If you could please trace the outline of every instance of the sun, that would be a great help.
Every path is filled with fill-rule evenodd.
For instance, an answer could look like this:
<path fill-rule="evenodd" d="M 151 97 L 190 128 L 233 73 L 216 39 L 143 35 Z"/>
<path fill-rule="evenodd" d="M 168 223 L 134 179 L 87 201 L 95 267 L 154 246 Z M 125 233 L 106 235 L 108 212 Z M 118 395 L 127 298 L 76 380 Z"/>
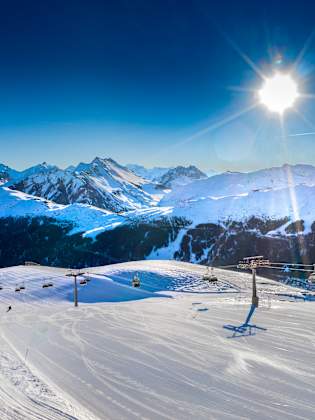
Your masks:
<path fill-rule="evenodd" d="M 258 92 L 261 103 L 265 105 L 269 110 L 269 111 L 281 114 L 287 109 L 293 106 L 295 102 L 299 95 L 298 90 L 297 84 L 290 74 L 275 73 L 271 78 L 266 78 L 262 87 Z"/>

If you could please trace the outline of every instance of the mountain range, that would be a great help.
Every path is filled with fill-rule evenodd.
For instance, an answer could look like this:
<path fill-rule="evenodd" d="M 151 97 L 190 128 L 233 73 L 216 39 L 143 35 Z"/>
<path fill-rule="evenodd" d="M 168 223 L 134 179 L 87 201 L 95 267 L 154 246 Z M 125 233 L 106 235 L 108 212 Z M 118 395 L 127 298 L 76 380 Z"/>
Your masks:
<path fill-rule="evenodd" d="M 139 168 L 122 166 L 110 158 L 105 159 L 96 157 L 91 163 L 82 163 L 64 170 L 44 163 L 20 172 L 0 164 L 0 265 L 20 263 L 27 258 L 57 264 L 68 265 L 70 261 L 78 265 L 114 262 L 143 258 L 173 258 L 203 263 L 220 262 L 234 262 L 246 254 L 260 253 L 279 259 L 283 258 L 297 261 L 303 258 L 313 262 L 315 257 L 315 167 L 308 165 L 288 165 L 247 173 L 229 172 L 209 177 L 196 167 L 157 168 L 145 178 L 140 176 Z M 18 242 L 24 243 L 24 248 L 16 247 Z"/>

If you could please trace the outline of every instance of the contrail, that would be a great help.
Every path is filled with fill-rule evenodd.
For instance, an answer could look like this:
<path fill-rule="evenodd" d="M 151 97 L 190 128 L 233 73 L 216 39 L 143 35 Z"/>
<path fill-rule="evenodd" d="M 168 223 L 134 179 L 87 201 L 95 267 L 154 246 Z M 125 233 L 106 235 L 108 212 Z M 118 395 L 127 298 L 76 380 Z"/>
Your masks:
<path fill-rule="evenodd" d="M 304 136 L 315 135 L 315 132 L 304 132 L 306 133 L 302 133 L 290 134 L 285 137 L 293 137 Z"/>

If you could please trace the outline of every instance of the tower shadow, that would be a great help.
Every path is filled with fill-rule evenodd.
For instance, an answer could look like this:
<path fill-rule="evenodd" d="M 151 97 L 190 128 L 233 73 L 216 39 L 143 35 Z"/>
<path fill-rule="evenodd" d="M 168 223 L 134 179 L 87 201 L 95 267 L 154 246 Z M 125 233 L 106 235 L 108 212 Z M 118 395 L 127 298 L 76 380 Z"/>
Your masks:
<path fill-rule="evenodd" d="M 244 323 L 239 326 L 236 326 L 229 324 L 224 325 L 223 328 L 233 332 L 233 334 L 232 335 L 227 337 L 228 338 L 235 338 L 247 336 L 251 336 L 256 334 L 257 330 L 264 331 L 268 330 L 266 328 L 260 327 L 255 324 L 251 324 L 250 321 L 253 316 L 256 309 L 256 305 L 252 304 L 250 308 L 249 312 Z"/>

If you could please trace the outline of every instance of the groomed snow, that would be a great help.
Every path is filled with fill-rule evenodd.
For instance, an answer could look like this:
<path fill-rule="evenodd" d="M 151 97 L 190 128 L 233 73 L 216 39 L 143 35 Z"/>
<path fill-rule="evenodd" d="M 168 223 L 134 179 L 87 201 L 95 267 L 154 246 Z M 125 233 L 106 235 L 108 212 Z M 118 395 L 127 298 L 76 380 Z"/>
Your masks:
<path fill-rule="evenodd" d="M 90 281 L 87 286 L 79 286 L 79 308 L 72 307 L 72 279 L 65 277 L 66 270 L 41 267 L 13 267 L 0 270 L 0 282 L 3 288 L 0 292 L 1 327 L 0 374 L 0 417 L 6 419 L 44 419 L 66 418 L 91 419 L 253 419 L 312 419 L 315 411 L 314 316 L 314 302 L 304 301 L 302 292 L 297 289 L 258 277 L 258 287 L 261 303 L 251 322 L 267 330 L 253 330 L 253 335 L 231 338 L 232 331 L 224 329 L 224 325 L 242 325 L 249 310 L 251 287 L 251 275 L 215 269 L 219 281 L 217 285 L 208 285 L 202 278 L 206 268 L 188 263 L 169 261 L 141 261 L 88 269 Z M 137 271 L 141 280 L 140 290 L 130 287 L 131 278 Z M 53 282 L 55 286 L 45 289 L 41 288 L 45 279 Z M 15 286 L 25 283 L 25 291 L 14 292 Z M 13 305 L 10 313 L 5 312 L 8 305 Z"/>

